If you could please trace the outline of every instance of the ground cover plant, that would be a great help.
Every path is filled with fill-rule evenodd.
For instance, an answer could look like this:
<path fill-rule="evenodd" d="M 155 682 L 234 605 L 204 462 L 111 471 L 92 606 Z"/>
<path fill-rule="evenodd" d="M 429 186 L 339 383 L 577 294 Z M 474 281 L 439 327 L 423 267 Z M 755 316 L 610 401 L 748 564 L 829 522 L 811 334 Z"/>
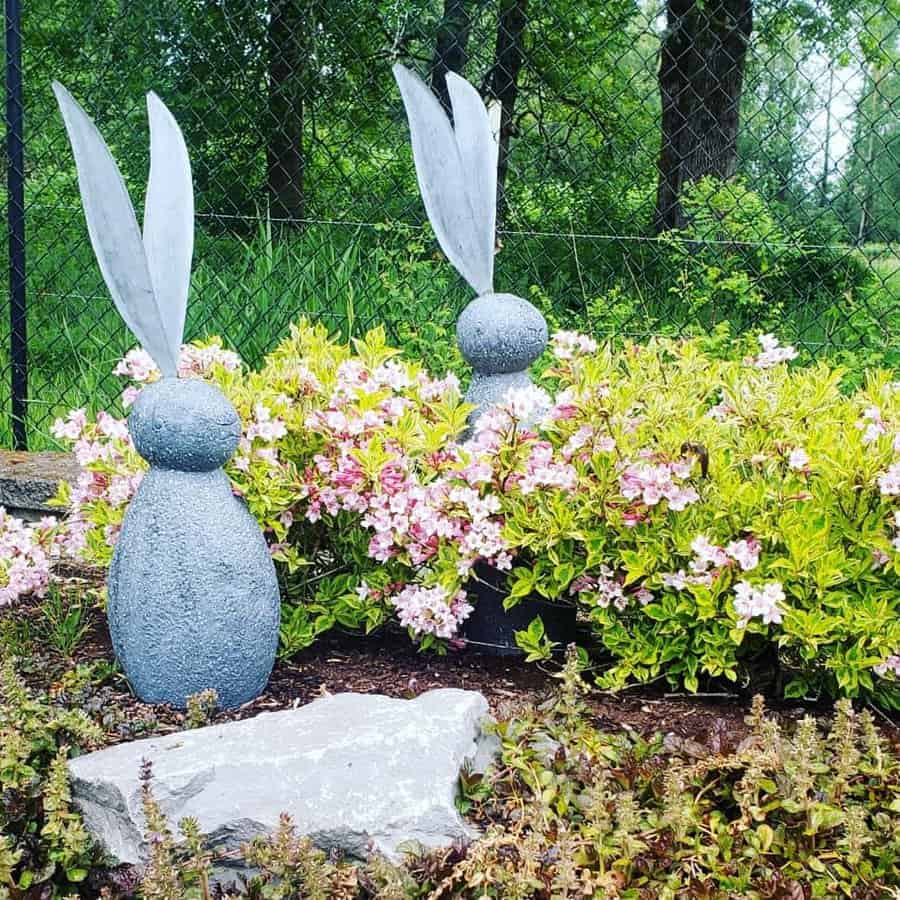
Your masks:
<path fill-rule="evenodd" d="M 267 531 L 284 580 L 283 654 L 292 654 L 335 626 L 365 631 L 398 622 L 422 648 L 442 651 L 456 640 L 473 602 L 470 589 L 476 565 L 490 564 L 505 574 L 510 603 L 530 595 L 575 606 L 611 662 L 598 678 L 606 688 L 663 677 L 692 691 L 712 679 L 793 696 L 866 694 L 888 709 L 898 705 L 898 530 L 900 394 L 888 373 L 871 372 L 862 388 L 842 392 L 840 368 L 793 365 L 796 352 L 769 335 L 733 343 L 724 336 L 693 340 L 661 339 L 616 350 L 572 332 L 558 332 L 536 373 L 544 387 L 515 395 L 465 433 L 467 411 L 453 374 L 437 380 L 387 346 L 381 330 L 348 346 L 329 338 L 324 328 L 300 324 L 254 373 L 216 341 L 184 348 L 181 374 L 215 379 L 245 422 L 241 445 L 228 470 L 234 486 Z M 54 426 L 58 437 L 71 442 L 85 472 L 71 494 L 59 497 L 73 509 L 61 530 L 49 523 L 11 541 L 20 557 L 7 575 L 7 600 L 13 600 L 46 575 L 46 553 L 32 561 L 30 546 L 48 544 L 105 566 L 125 508 L 143 472 L 122 420 L 103 412 L 93 421 L 80 409 Z M 125 403 L 156 373 L 142 351 L 131 351 L 118 368 L 130 378 Z M 547 657 L 554 649 L 537 621 L 519 639 L 531 658 Z"/>
<path fill-rule="evenodd" d="M 895 730 L 880 731 L 871 713 L 841 700 L 833 714 L 790 719 L 766 712 L 762 698 L 755 698 L 743 728 L 713 718 L 701 742 L 602 724 L 583 672 L 584 659 L 571 647 L 555 689 L 512 707 L 496 707 L 502 750 L 496 765 L 484 776 L 461 773 L 459 809 L 483 830 L 480 838 L 431 853 L 412 847 L 399 865 L 375 856 L 364 863 L 329 856 L 312 845 L 285 816 L 272 836 L 259 838 L 242 851 L 258 872 L 219 886 L 210 879 L 214 860 L 195 821 L 168 822 L 155 796 L 152 768 L 143 770 L 143 800 L 151 853 L 146 867 L 108 867 L 71 808 L 64 764 L 69 753 L 122 739 L 104 720 L 114 704 L 84 706 L 85 691 L 97 691 L 110 675 L 97 666 L 57 667 L 35 667 L 19 659 L 27 678 L 8 659 L 3 670 L 0 725 L 5 745 L 0 781 L 3 842 L 0 852 L 0 896 L 21 900 L 43 897 L 176 898 L 331 898 L 335 900 L 514 897 L 542 900 L 564 897 L 683 898 L 888 898 L 900 887 L 900 773 Z"/>

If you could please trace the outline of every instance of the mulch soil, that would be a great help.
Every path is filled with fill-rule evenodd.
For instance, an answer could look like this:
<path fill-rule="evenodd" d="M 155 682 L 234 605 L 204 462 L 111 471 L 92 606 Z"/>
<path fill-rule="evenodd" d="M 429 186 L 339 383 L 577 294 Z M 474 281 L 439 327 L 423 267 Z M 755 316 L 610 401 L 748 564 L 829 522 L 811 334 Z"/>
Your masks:
<path fill-rule="evenodd" d="M 262 712 L 297 707 L 318 698 L 340 692 L 377 693 L 407 699 L 436 688 L 460 688 L 483 692 L 496 716 L 506 717 L 525 706 L 540 704 L 548 698 L 557 683 L 552 671 L 516 658 L 491 656 L 468 649 L 453 650 L 442 656 L 418 652 L 403 632 L 368 637 L 332 632 L 305 651 L 277 663 L 264 695 L 238 709 L 217 713 L 211 721 L 215 723 L 247 718 Z M 685 754 L 698 756 L 735 746 L 745 735 L 749 698 L 728 694 L 696 695 L 670 693 L 662 685 L 638 686 L 615 693 L 593 690 L 586 696 L 597 726 L 607 730 L 630 729 L 646 737 L 661 732 L 669 749 Z M 104 722 L 111 743 L 184 729 L 185 714 L 166 706 L 149 706 L 135 699 L 122 676 L 114 676 L 82 703 Z M 94 608 L 90 615 L 90 627 L 71 660 L 64 660 L 35 639 L 29 659 L 20 664 L 21 674 L 32 687 L 59 691 L 56 681 L 76 664 L 114 660 L 104 614 Z M 768 704 L 781 720 L 796 720 L 807 714 L 826 716 L 831 711 L 826 705 L 804 705 L 794 702 Z M 33 602 L 0 612 L 0 618 L 24 618 L 32 620 L 32 634 L 40 636 L 40 606 Z M 893 744 L 900 750 L 900 721 L 875 710 L 877 720 Z"/>

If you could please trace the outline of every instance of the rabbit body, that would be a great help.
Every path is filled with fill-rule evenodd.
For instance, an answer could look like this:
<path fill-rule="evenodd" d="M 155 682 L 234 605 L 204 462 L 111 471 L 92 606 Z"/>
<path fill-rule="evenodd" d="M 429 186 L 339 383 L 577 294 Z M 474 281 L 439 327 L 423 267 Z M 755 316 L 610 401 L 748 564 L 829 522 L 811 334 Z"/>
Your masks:
<path fill-rule="evenodd" d="M 258 525 L 241 500 L 234 496 L 227 476 L 219 466 L 232 454 L 239 436 L 239 419 L 230 404 L 216 388 L 201 381 L 164 379 L 142 390 L 128 422 L 136 448 L 151 464 L 126 513 L 110 569 L 108 617 L 114 649 L 136 694 L 146 702 L 165 702 L 183 708 L 189 695 L 214 687 L 224 708 L 235 707 L 254 698 L 265 688 L 277 651 L 280 606 L 277 578 L 269 551 Z"/>

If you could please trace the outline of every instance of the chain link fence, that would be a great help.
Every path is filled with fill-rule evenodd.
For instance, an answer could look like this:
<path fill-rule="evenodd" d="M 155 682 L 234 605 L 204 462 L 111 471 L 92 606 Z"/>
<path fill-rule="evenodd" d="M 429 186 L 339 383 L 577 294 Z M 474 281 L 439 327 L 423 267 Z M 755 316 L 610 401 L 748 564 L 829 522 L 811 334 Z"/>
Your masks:
<path fill-rule="evenodd" d="M 14 232 L 3 265 L 13 315 L 0 324 L 0 446 L 13 443 L 15 418 L 32 447 L 53 446 L 49 424 L 69 407 L 114 407 L 120 385 L 110 370 L 131 344 L 106 293 L 88 241 L 72 157 L 49 84 L 61 80 L 96 120 L 119 162 L 140 218 L 149 161 L 144 93 L 155 89 L 180 120 L 192 156 L 198 230 L 186 333 L 189 340 L 217 334 L 250 364 L 256 364 L 300 315 L 349 337 L 383 323 L 392 339 L 416 350 L 450 343 L 452 325 L 470 294 L 437 250 L 418 197 L 405 117 L 389 66 L 398 59 L 424 75 L 444 101 L 444 72 L 461 71 L 499 112 L 498 288 L 530 297 L 556 326 L 637 338 L 715 329 L 773 331 L 811 355 L 892 366 L 900 362 L 900 29 L 897 0 L 704 0 L 220 0 L 29 0 L 19 24 L 15 0 L 7 0 L 7 188 L 3 193 L 4 223 L 15 225 L 19 184 L 23 177 L 24 270 Z M 21 38 L 25 164 L 16 153 L 16 38 Z"/>

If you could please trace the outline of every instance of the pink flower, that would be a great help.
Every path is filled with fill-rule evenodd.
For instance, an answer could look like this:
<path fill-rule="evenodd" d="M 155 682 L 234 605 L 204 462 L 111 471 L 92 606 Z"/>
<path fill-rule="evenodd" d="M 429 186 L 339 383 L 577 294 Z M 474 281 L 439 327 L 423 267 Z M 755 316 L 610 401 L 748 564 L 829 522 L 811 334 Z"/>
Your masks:
<path fill-rule="evenodd" d="M 758 565 L 760 550 L 761 548 L 759 542 L 752 538 L 730 542 L 724 550 L 733 560 L 737 562 L 743 571 L 749 571 L 754 569 Z"/>
<path fill-rule="evenodd" d="M 728 557 L 724 549 L 711 543 L 705 535 L 698 535 L 691 544 L 691 548 L 695 555 L 691 568 L 696 573 L 706 572 L 710 566 L 720 568 L 728 564 Z"/>
<path fill-rule="evenodd" d="M 808 455 L 804 449 L 800 447 L 791 450 L 788 459 L 788 464 L 790 468 L 797 470 L 805 470 L 808 466 L 810 461 Z"/>
<path fill-rule="evenodd" d="M 890 672 L 896 678 L 900 678 L 900 652 L 888 656 L 882 663 L 873 666 L 873 670 L 881 677 L 886 677 Z"/>
<path fill-rule="evenodd" d="M 426 588 L 418 585 L 408 585 L 390 599 L 396 610 L 401 625 L 408 628 L 417 636 L 432 634 L 438 637 L 448 639 L 455 636 L 459 626 L 471 613 L 472 607 L 467 601 L 465 591 L 458 591 L 451 594 L 441 587 Z"/>
<path fill-rule="evenodd" d="M 57 418 L 52 425 L 50 430 L 54 437 L 60 440 L 76 441 L 82 436 L 83 431 L 87 424 L 87 417 L 85 408 L 80 408 L 69 412 L 65 420 Z"/>
<path fill-rule="evenodd" d="M 886 472 L 877 477 L 877 481 L 881 494 L 887 496 L 895 496 L 900 494 L 900 463 L 893 463 Z"/>
<path fill-rule="evenodd" d="M 567 360 L 596 352 L 598 346 L 595 340 L 585 335 L 572 331 L 560 331 L 554 333 L 551 338 L 551 350 L 559 360 Z"/>
<path fill-rule="evenodd" d="M 138 383 L 143 383 L 153 380 L 160 375 L 159 371 L 150 355 L 142 348 L 134 348 L 125 355 L 114 368 L 114 374 L 123 375 Z"/>
<path fill-rule="evenodd" d="M 762 352 L 751 362 L 757 369 L 767 369 L 779 364 L 796 358 L 798 354 L 795 348 L 791 346 L 780 346 L 778 339 L 771 334 L 764 334 L 758 338 Z"/>
<path fill-rule="evenodd" d="M 782 612 L 780 606 L 785 600 L 785 595 L 781 584 L 777 582 L 771 582 L 760 588 L 755 587 L 744 581 L 740 581 L 734 587 L 735 598 L 734 603 L 734 609 L 738 616 L 738 628 L 745 628 L 751 618 L 759 616 L 764 624 L 780 624 L 782 620 Z"/>
<path fill-rule="evenodd" d="M 857 428 L 864 431 L 862 438 L 863 444 L 870 444 L 874 442 L 881 436 L 887 433 L 887 428 L 881 416 L 881 411 L 878 406 L 871 405 L 864 410 L 862 414 L 862 419 L 855 424 Z"/>

